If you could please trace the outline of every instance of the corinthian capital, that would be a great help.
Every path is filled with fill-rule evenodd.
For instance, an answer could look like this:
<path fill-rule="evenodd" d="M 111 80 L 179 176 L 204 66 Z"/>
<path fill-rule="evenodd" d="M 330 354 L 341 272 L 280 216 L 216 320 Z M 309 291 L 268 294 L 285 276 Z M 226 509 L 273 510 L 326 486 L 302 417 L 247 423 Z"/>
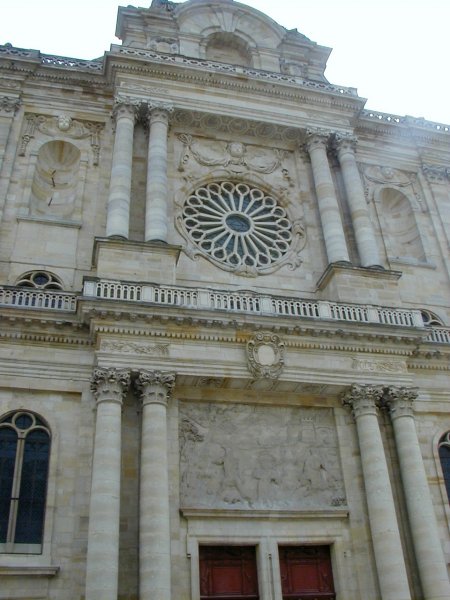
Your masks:
<path fill-rule="evenodd" d="M 383 404 L 388 407 L 391 417 L 393 420 L 397 418 L 407 416 L 412 417 L 414 416 L 413 409 L 413 404 L 418 395 L 418 389 L 416 388 L 401 387 L 395 386 L 390 386 L 384 389 Z"/>
<path fill-rule="evenodd" d="M 107 401 L 112 402 L 117 402 L 122 403 L 124 397 L 130 385 L 130 372 L 128 369 L 106 368 L 96 368 L 91 379 L 91 389 L 98 403 Z"/>
<path fill-rule="evenodd" d="M 123 117 L 127 117 L 131 119 L 136 123 L 139 113 L 140 102 L 134 98 L 124 97 L 118 96 L 115 101 L 112 113 L 112 117 L 117 123 L 117 120 Z"/>
<path fill-rule="evenodd" d="M 144 406 L 148 404 L 162 404 L 166 407 L 175 384 L 175 373 L 171 372 L 151 371 L 146 371 L 144 370 L 139 372 L 136 382 L 136 386 L 141 396 L 142 402 Z"/>
<path fill-rule="evenodd" d="M 306 147 L 309 153 L 313 149 L 320 147 L 326 148 L 331 135 L 331 132 L 328 130 L 320 128 L 316 128 L 312 129 L 306 129 Z"/>
<path fill-rule="evenodd" d="M 363 385 L 354 384 L 348 391 L 344 392 L 342 399 L 344 406 L 349 406 L 352 410 L 355 419 L 365 415 L 377 415 L 377 407 L 383 395 L 383 386 Z"/>
<path fill-rule="evenodd" d="M 333 147 L 337 152 L 338 154 L 349 153 L 354 154 L 356 149 L 357 141 L 357 137 L 349 133 L 345 133 L 339 132 L 333 135 Z"/>
<path fill-rule="evenodd" d="M 0 113 L 3 113 L 12 117 L 20 106 L 21 102 L 20 98 L 14 97 L 4 96 L 0 96 Z"/>

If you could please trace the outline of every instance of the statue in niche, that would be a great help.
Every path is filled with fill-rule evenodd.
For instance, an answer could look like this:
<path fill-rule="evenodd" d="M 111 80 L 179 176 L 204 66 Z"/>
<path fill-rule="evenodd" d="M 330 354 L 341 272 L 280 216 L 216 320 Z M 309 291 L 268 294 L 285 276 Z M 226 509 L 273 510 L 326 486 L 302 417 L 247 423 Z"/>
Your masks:
<path fill-rule="evenodd" d="M 299 510 L 314 507 L 342 506 L 345 498 L 332 411 L 325 409 L 255 407 L 247 405 L 226 405 L 185 403 L 180 406 L 180 450 L 181 494 L 183 505 L 188 507 L 275 509 Z"/>

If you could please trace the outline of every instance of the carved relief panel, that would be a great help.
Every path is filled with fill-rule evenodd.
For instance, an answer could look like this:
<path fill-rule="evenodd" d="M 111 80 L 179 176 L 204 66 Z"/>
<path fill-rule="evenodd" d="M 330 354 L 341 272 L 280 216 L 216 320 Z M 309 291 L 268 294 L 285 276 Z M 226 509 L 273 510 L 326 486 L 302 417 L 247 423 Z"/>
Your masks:
<path fill-rule="evenodd" d="M 228 405 L 208 403 L 181 403 L 180 408 L 180 446 L 181 496 L 183 506 L 195 508 L 281 509 L 298 510 L 322 507 L 340 506 L 346 503 L 332 409 L 293 408 L 285 407 L 261 407 L 232 404 Z"/>

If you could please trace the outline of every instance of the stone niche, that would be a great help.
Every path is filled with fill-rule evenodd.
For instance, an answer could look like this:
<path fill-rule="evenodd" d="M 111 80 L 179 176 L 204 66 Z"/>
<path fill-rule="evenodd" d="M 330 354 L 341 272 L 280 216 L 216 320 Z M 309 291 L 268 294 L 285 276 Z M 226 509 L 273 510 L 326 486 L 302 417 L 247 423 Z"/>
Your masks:
<path fill-rule="evenodd" d="M 180 403 L 180 446 L 181 500 L 183 508 L 285 510 L 327 509 L 346 504 L 334 419 L 332 409 L 295 408 L 289 407 L 266 407 L 235 404 L 195 403 Z"/>

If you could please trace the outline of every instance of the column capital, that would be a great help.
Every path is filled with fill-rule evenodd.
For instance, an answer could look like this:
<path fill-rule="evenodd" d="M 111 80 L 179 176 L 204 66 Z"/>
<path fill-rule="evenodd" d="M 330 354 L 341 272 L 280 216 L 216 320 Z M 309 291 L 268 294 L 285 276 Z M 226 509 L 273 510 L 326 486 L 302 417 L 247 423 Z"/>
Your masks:
<path fill-rule="evenodd" d="M 139 114 L 140 103 L 138 100 L 126 97 L 116 97 L 112 112 L 112 118 L 116 121 L 121 118 L 126 117 L 136 122 Z"/>
<path fill-rule="evenodd" d="M 338 132 L 333 135 L 333 147 L 337 152 L 338 156 L 344 153 L 349 153 L 354 155 L 358 139 L 354 134 Z"/>
<path fill-rule="evenodd" d="M 422 164 L 422 171 L 426 178 L 428 182 L 433 183 L 437 183 L 442 184 L 447 183 L 450 178 L 450 169 L 447 167 L 439 165 L 429 165 Z"/>
<path fill-rule="evenodd" d="M 362 385 L 357 384 L 353 384 L 350 389 L 345 392 L 342 396 L 342 401 L 344 406 L 349 406 L 352 410 L 353 416 L 357 419 L 362 416 L 367 415 L 377 415 L 377 408 L 384 391 L 382 386 L 366 384 Z"/>
<path fill-rule="evenodd" d="M 91 389 L 96 399 L 98 404 L 105 401 L 122 403 L 124 397 L 130 385 L 130 372 L 128 369 L 110 368 L 95 368 L 91 380 Z"/>
<path fill-rule="evenodd" d="M 306 147 L 309 152 L 314 149 L 320 147 L 326 148 L 332 132 L 329 130 L 321 128 L 312 128 L 306 130 L 306 137 L 305 135 L 306 142 Z"/>
<path fill-rule="evenodd" d="M 5 114 L 5 115 L 13 117 L 16 112 L 21 104 L 21 99 L 18 97 L 13 97 L 5 95 L 1 95 L 0 98 L 0 114 Z"/>
<path fill-rule="evenodd" d="M 167 405 L 174 387 L 176 375 L 174 372 L 167 372 L 143 370 L 139 372 L 136 382 L 136 386 L 141 395 L 142 402 L 143 406 L 150 404 L 160 404 Z"/>
<path fill-rule="evenodd" d="M 414 417 L 413 404 L 418 395 L 418 388 L 413 388 L 394 386 L 390 386 L 385 388 L 383 398 L 383 405 L 386 406 L 389 410 L 392 420 L 397 418 L 406 416 L 410 417 Z"/>
<path fill-rule="evenodd" d="M 149 99 L 150 100 L 146 100 L 147 108 L 146 112 L 149 123 L 159 120 L 167 123 L 170 117 L 174 111 L 174 107 L 171 103 Z"/>

